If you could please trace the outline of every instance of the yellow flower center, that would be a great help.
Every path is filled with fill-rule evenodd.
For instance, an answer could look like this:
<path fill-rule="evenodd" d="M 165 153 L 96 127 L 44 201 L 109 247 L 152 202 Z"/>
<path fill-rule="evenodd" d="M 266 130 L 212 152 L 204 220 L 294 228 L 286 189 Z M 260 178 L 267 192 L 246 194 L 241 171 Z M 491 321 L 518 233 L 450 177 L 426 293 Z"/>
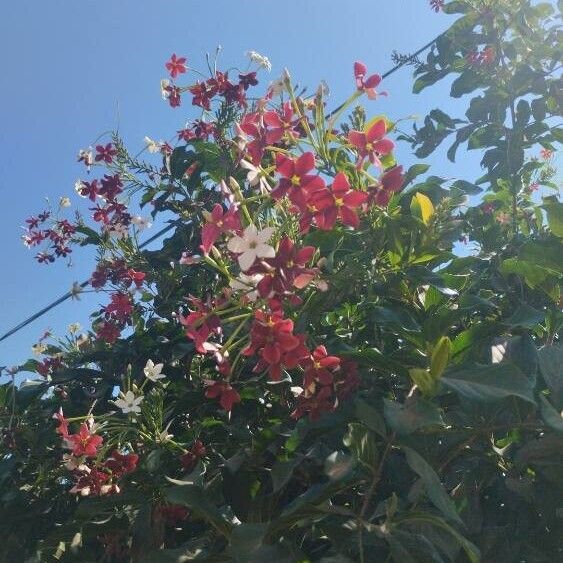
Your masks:
<path fill-rule="evenodd" d="M 300 183 L 300 177 L 297 175 L 293 175 L 290 180 L 292 185 L 294 186 L 298 186 Z"/>
<path fill-rule="evenodd" d="M 342 206 L 343 204 L 344 203 L 342 198 L 335 198 L 335 205 L 338 207 Z"/>

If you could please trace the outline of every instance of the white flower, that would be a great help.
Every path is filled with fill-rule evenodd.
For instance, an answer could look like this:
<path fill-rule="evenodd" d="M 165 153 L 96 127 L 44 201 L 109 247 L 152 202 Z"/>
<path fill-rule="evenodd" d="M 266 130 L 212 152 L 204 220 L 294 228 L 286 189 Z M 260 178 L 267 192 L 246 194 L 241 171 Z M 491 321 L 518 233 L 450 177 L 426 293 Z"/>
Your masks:
<path fill-rule="evenodd" d="M 74 185 L 74 189 L 77 194 L 84 198 L 86 197 L 88 197 L 82 194 L 82 190 L 85 186 L 84 182 L 80 179 L 77 179 Z"/>
<path fill-rule="evenodd" d="M 74 334 L 80 331 L 81 329 L 81 325 L 78 323 L 73 323 L 68 326 L 68 331 L 72 334 Z"/>
<path fill-rule="evenodd" d="M 161 142 L 163 141 L 159 142 L 153 140 L 147 136 L 144 136 L 144 141 L 146 145 L 147 150 L 151 153 L 156 153 L 160 152 L 162 144 L 164 144 Z"/>
<path fill-rule="evenodd" d="M 71 202 L 70 198 L 66 197 L 61 197 L 59 203 L 60 207 L 66 208 L 71 206 Z"/>
<path fill-rule="evenodd" d="M 118 239 L 122 239 L 128 236 L 128 226 L 121 223 L 116 223 L 105 228 L 107 233 L 112 237 Z"/>
<path fill-rule="evenodd" d="M 266 57 L 255 51 L 251 50 L 246 52 L 246 56 L 249 57 L 251 61 L 257 64 L 259 68 L 263 68 L 270 72 L 272 67 L 270 60 Z"/>
<path fill-rule="evenodd" d="M 161 79 L 160 83 L 160 87 L 162 98 L 164 101 L 168 98 L 170 93 L 167 89 L 170 85 L 170 81 L 167 79 Z"/>
<path fill-rule="evenodd" d="M 152 226 L 152 222 L 147 218 L 138 215 L 131 218 L 131 222 L 136 225 L 139 230 L 143 230 Z"/>
<path fill-rule="evenodd" d="M 39 343 L 37 344 L 36 344 L 31 347 L 33 355 L 39 356 L 40 355 L 47 350 L 47 346 L 43 343 Z"/>
<path fill-rule="evenodd" d="M 273 97 L 277 96 L 282 93 L 285 89 L 285 84 L 282 76 L 279 78 L 269 83 L 268 92 L 272 94 Z"/>
<path fill-rule="evenodd" d="M 247 271 L 253 264 L 257 258 L 271 258 L 275 257 L 275 252 L 274 248 L 266 243 L 272 236 L 274 229 L 269 227 L 259 231 L 253 224 L 245 228 L 242 236 L 234 236 L 228 242 L 227 246 L 229 250 L 234 253 L 239 254 L 238 259 L 239 265 L 242 271 Z"/>
<path fill-rule="evenodd" d="M 230 282 L 230 287 L 235 291 L 243 291 L 247 292 L 246 297 L 252 302 L 256 300 L 258 296 L 258 292 L 256 289 L 257 284 L 263 279 L 263 275 L 259 274 L 249 275 L 241 273 L 238 278 L 232 279 Z"/>
<path fill-rule="evenodd" d="M 162 373 L 163 363 L 155 364 L 150 358 L 146 364 L 145 369 L 144 367 L 143 371 L 148 380 L 155 382 L 166 377 L 166 375 Z"/>
<path fill-rule="evenodd" d="M 135 397 L 134 393 L 130 390 L 125 393 L 121 392 L 120 391 L 119 398 L 113 402 L 117 407 L 121 409 L 124 414 L 132 412 L 138 415 L 141 411 L 140 405 L 143 400 L 143 396 Z"/>
<path fill-rule="evenodd" d="M 251 186 L 259 186 L 260 193 L 264 195 L 270 192 L 271 188 L 266 179 L 265 174 L 261 167 L 258 167 L 246 160 L 242 159 L 240 162 L 241 167 L 248 170 L 247 176 L 247 180 Z"/>

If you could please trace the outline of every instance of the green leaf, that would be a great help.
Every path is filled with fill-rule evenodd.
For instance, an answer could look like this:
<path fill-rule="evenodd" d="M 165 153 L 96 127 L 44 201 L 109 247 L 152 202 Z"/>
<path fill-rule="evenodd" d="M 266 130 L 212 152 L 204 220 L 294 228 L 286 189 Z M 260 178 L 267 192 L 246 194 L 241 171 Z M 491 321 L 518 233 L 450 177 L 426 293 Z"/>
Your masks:
<path fill-rule="evenodd" d="M 380 413 L 365 401 L 361 399 L 356 399 L 355 404 L 355 415 L 357 419 L 367 426 L 367 427 L 381 436 L 381 437 L 386 438 L 387 434 L 384 420 Z"/>
<path fill-rule="evenodd" d="M 351 472 L 355 464 L 354 460 L 352 457 L 341 451 L 335 451 L 326 458 L 324 466 L 324 471 L 331 481 L 338 481 L 348 476 Z"/>
<path fill-rule="evenodd" d="M 509 363 L 501 363 L 488 366 L 477 365 L 452 372 L 441 378 L 442 383 L 466 398 L 480 402 L 487 402 L 500 400 L 510 396 L 516 396 L 535 405 L 532 383 L 517 367 Z"/>
<path fill-rule="evenodd" d="M 482 188 L 481 188 L 474 184 L 464 180 L 457 180 L 452 184 L 451 188 L 460 190 L 462 193 L 470 195 L 476 195 L 482 192 Z"/>
<path fill-rule="evenodd" d="M 434 379 L 440 378 L 447 366 L 450 358 L 451 348 L 451 340 L 447 337 L 441 337 L 432 351 L 430 371 Z"/>
<path fill-rule="evenodd" d="M 373 434 L 364 424 L 352 423 L 348 425 L 348 431 L 342 442 L 349 448 L 356 459 L 363 465 L 373 472 L 375 472 L 378 458 L 377 448 Z"/>
<path fill-rule="evenodd" d="M 464 523 L 459 516 L 453 502 L 444 488 L 437 474 L 431 466 L 421 455 L 411 448 L 403 446 L 404 451 L 409 465 L 413 471 L 419 475 L 424 485 L 427 494 L 432 503 L 449 519 L 461 525 Z"/>
<path fill-rule="evenodd" d="M 445 426 L 439 410 L 436 405 L 420 397 L 411 397 L 406 400 L 404 404 L 386 399 L 384 399 L 384 409 L 385 417 L 391 427 L 397 434 L 404 435 L 410 434 L 420 429 L 432 426 Z"/>
<path fill-rule="evenodd" d="M 429 370 L 424 369 L 420 368 L 410 368 L 409 371 L 409 375 L 414 383 L 423 394 L 425 396 L 432 396 L 436 393 L 437 389 L 437 379 L 433 377 Z"/>
<path fill-rule="evenodd" d="M 481 563 L 481 556 L 478 548 L 443 520 L 431 514 L 423 512 L 411 512 L 403 516 L 398 517 L 396 522 L 399 526 L 404 523 L 408 523 L 412 521 L 417 522 L 425 522 L 437 527 L 443 529 L 453 536 L 465 552 L 468 558 L 471 563 Z"/>
<path fill-rule="evenodd" d="M 561 408 L 563 405 L 563 346 L 559 345 L 555 346 L 545 346 L 538 351 L 539 367 L 544 380 L 549 388 L 556 408 Z"/>
<path fill-rule="evenodd" d="M 164 496 L 168 502 L 185 506 L 189 508 L 203 518 L 207 520 L 220 532 L 224 535 L 229 536 L 231 529 L 231 525 L 227 522 L 214 504 L 209 499 L 209 497 L 202 488 L 192 484 L 186 484 L 168 488 L 164 490 Z"/>
<path fill-rule="evenodd" d="M 504 324 L 512 328 L 522 328 L 533 329 L 545 319 L 545 312 L 539 311 L 524 303 L 518 306 L 512 315 L 504 321 Z"/>
<path fill-rule="evenodd" d="M 553 195 L 551 198 L 544 198 L 544 203 L 541 207 L 546 210 L 548 224 L 553 234 L 559 237 L 563 237 L 563 203 L 559 202 Z"/>
<path fill-rule="evenodd" d="M 552 429 L 558 432 L 563 432 L 563 412 L 558 412 L 548 400 L 544 395 L 540 395 L 540 407 L 543 419 Z"/>
<path fill-rule="evenodd" d="M 430 165 L 426 164 L 419 163 L 411 166 L 405 175 L 404 180 L 403 186 L 406 186 L 414 180 L 418 176 L 426 172 L 430 167 Z"/>

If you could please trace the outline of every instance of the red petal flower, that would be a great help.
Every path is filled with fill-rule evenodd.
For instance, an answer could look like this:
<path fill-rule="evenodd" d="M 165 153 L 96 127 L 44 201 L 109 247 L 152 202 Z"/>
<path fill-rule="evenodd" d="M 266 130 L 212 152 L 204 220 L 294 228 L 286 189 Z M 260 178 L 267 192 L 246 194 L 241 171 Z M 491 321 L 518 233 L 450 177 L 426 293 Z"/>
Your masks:
<path fill-rule="evenodd" d="M 165 63 L 165 68 L 169 71 L 171 78 L 176 78 L 180 74 L 185 73 L 187 69 L 186 64 L 186 57 L 178 57 L 173 53 L 169 61 Z"/>

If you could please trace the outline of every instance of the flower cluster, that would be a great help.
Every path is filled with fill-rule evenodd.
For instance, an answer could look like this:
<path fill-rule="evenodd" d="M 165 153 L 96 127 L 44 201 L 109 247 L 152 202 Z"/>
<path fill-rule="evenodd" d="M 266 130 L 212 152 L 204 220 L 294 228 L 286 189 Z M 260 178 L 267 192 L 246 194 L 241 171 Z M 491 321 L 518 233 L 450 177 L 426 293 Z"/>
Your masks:
<path fill-rule="evenodd" d="M 55 218 L 49 209 L 37 215 L 29 217 L 25 220 L 25 232 L 22 238 L 24 245 L 29 248 L 38 246 L 44 243 L 46 247 L 43 251 L 39 252 L 35 257 L 38 262 L 46 264 L 54 262 L 57 257 L 67 257 L 72 251 L 71 245 L 74 241 L 77 228 L 77 225 L 72 223 L 68 220 Z M 61 200 L 60 208 L 67 205 Z"/>
<path fill-rule="evenodd" d="M 114 448 L 105 459 L 100 459 L 101 449 L 104 440 L 97 432 L 97 427 L 92 417 L 80 424 L 79 432 L 69 433 L 69 420 L 65 418 L 62 408 L 52 416 L 58 421 L 57 433 L 61 435 L 64 447 L 71 452 L 63 456 L 66 468 L 72 472 L 75 482 L 70 492 L 82 496 L 98 496 L 119 493 L 120 489 L 118 482 L 123 476 L 134 471 L 138 461 L 138 455 L 132 452 L 124 454 Z"/>

